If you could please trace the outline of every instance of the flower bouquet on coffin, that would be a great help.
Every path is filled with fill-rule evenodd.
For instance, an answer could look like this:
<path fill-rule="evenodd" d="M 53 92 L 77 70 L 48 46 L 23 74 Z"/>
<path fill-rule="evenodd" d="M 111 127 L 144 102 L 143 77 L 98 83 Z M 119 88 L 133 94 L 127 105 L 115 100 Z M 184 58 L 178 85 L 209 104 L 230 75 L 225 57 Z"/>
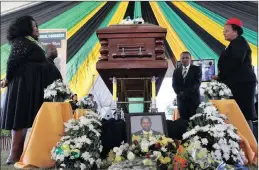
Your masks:
<path fill-rule="evenodd" d="M 53 83 L 49 85 L 45 90 L 44 88 L 44 99 L 45 99 L 55 102 L 63 102 L 68 99 L 71 95 L 72 94 L 68 86 L 59 79 L 59 80 L 54 81 Z"/>
<path fill-rule="evenodd" d="M 144 24 L 145 23 L 142 17 L 138 17 L 133 19 L 132 21 L 130 17 L 131 16 L 128 16 L 119 23 L 121 24 Z"/>
<path fill-rule="evenodd" d="M 131 145 L 127 144 L 123 144 L 119 147 L 115 147 L 109 154 L 108 160 L 113 164 L 108 170 L 123 169 L 144 169 L 146 168 L 151 169 L 166 170 L 172 166 L 172 160 L 176 151 L 176 145 L 174 141 L 170 138 L 155 136 L 145 135 L 143 136 L 133 136 L 133 141 Z"/>
<path fill-rule="evenodd" d="M 191 117 L 190 120 L 187 132 L 183 134 L 183 150 L 176 156 L 184 158 L 185 162 L 184 168 L 189 169 L 219 169 L 223 168 L 227 169 L 232 168 L 236 165 L 243 165 L 248 162 L 244 153 L 239 145 L 240 139 L 237 133 L 237 129 L 233 125 L 225 123 L 227 118 L 223 115 L 219 113 L 217 109 L 210 103 L 201 103 L 197 110 L 197 114 Z"/>
<path fill-rule="evenodd" d="M 213 82 L 209 82 L 205 88 L 204 94 L 207 99 L 214 100 L 228 99 L 232 96 L 232 92 L 231 91 L 228 87 L 228 86 L 223 83 L 221 83 L 217 81 L 211 81 Z"/>
<path fill-rule="evenodd" d="M 51 153 L 52 159 L 56 161 L 56 167 L 61 169 L 68 170 L 72 169 L 77 170 L 88 170 L 95 169 L 99 168 L 101 163 L 100 154 L 102 151 L 102 147 L 100 138 L 101 128 L 101 123 L 98 115 L 93 112 L 89 112 L 86 116 L 83 116 L 76 120 L 74 119 L 69 120 L 68 123 L 65 123 L 65 134 L 57 144 L 52 150 Z"/>

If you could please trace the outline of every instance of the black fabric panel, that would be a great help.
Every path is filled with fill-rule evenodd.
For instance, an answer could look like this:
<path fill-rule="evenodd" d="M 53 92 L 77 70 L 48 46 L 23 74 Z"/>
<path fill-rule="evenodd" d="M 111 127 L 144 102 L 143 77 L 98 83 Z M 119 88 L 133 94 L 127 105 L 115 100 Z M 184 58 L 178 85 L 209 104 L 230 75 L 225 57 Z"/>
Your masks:
<path fill-rule="evenodd" d="M 83 26 L 68 40 L 67 53 L 67 62 L 74 56 L 85 43 L 90 37 L 91 35 L 95 33 L 96 29 L 98 28 L 101 23 L 109 13 L 114 6 L 117 2 L 113 1 L 109 2 L 107 2 L 89 21 Z"/>
<path fill-rule="evenodd" d="M 185 14 L 183 12 L 170 2 L 167 2 L 168 6 L 186 23 L 203 41 L 204 41 L 219 57 L 221 53 L 225 48 L 226 47 L 222 44 L 201 27 L 197 24 Z"/>
<path fill-rule="evenodd" d="M 221 1 L 198 1 L 194 3 L 196 3 L 219 15 L 227 19 L 233 17 L 238 18 L 242 20 L 244 26 L 256 32 L 257 32 L 258 28 L 258 4 L 256 3 L 251 2 L 247 1 L 225 1 L 227 2 Z"/>
<path fill-rule="evenodd" d="M 27 15 L 31 15 L 37 21 L 38 25 L 40 25 L 59 15 L 68 10 L 82 2 L 65 1 L 61 2 L 57 1 L 58 2 L 52 1 L 48 1 L 50 2 L 45 2 L 23 9 L 19 11 L 8 14 L 1 16 L 1 45 L 5 43 L 7 43 L 6 34 L 7 34 L 7 30 L 11 22 L 15 19 L 21 16 Z"/>
<path fill-rule="evenodd" d="M 150 2 L 144 1 L 142 1 L 141 4 L 142 14 L 142 18 L 143 18 L 145 22 L 152 24 L 159 25 L 153 12 L 152 13 L 152 9 L 149 3 Z M 176 65 L 176 59 L 174 54 L 169 45 L 167 41 L 165 39 L 165 54 L 167 58 L 172 60 L 172 64 L 173 63 L 175 67 Z"/>
<path fill-rule="evenodd" d="M 123 19 L 124 19 L 128 16 L 130 16 L 131 19 L 134 19 L 134 11 L 135 1 L 130 1 L 129 3 L 126 11 Z"/>

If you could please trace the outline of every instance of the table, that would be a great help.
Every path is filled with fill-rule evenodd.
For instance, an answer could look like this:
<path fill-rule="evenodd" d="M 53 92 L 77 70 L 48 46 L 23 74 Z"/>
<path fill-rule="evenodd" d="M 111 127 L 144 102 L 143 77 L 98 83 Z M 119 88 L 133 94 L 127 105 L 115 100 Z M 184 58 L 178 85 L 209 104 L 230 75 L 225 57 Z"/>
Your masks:
<path fill-rule="evenodd" d="M 220 113 L 226 115 L 229 119 L 229 123 L 233 124 L 238 130 L 238 133 L 242 140 L 241 139 L 242 144 L 242 148 L 246 154 L 246 155 L 248 159 L 249 163 L 256 163 L 257 165 L 258 149 L 258 145 L 254 136 L 253 133 L 248 125 L 246 120 L 241 111 L 235 100 L 231 99 L 227 100 L 211 100 L 210 102 L 214 104 L 218 109 Z M 180 116 L 178 111 L 177 108 L 174 112 L 173 116 L 173 120 L 176 120 L 180 118 Z"/>
<path fill-rule="evenodd" d="M 51 151 L 58 141 L 59 142 L 64 132 L 64 122 L 66 122 L 72 118 L 72 109 L 69 103 L 49 102 L 44 102 L 39 111 L 34 121 L 30 135 L 28 141 L 25 146 L 25 148 L 19 162 L 14 165 L 16 168 L 29 168 L 34 167 L 45 168 L 49 168 L 55 166 L 55 162 L 51 158 Z"/>

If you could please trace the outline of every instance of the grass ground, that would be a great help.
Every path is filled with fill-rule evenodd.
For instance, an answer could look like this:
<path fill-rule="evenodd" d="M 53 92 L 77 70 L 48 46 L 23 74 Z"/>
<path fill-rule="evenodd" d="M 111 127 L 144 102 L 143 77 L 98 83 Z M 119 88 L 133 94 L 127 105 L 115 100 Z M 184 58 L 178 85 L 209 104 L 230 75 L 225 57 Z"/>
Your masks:
<path fill-rule="evenodd" d="M 18 170 L 12 165 L 6 165 L 5 163 L 8 157 L 9 153 L 9 151 L 5 150 L 1 150 L 1 163 L 0 170 Z M 52 169 L 47 169 L 50 170 L 57 170 L 54 168 L 50 168 Z M 46 170 L 44 169 L 36 169 L 39 170 Z M 33 170 L 35 169 L 31 169 L 29 170 Z"/>

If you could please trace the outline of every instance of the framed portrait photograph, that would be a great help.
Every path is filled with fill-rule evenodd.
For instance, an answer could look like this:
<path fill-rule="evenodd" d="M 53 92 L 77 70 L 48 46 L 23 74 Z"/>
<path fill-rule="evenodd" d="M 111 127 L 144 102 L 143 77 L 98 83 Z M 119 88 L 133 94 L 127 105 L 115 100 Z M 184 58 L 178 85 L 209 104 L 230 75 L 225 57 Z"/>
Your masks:
<path fill-rule="evenodd" d="M 167 129 L 166 124 L 165 113 L 135 113 L 133 114 L 125 114 L 126 119 L 127 131 L 127 140 L 129 144 L 130 142 L 131 144 L 133 135 L 138 136 L 150 135 L 155 136 L 167 136 Z"/>

